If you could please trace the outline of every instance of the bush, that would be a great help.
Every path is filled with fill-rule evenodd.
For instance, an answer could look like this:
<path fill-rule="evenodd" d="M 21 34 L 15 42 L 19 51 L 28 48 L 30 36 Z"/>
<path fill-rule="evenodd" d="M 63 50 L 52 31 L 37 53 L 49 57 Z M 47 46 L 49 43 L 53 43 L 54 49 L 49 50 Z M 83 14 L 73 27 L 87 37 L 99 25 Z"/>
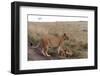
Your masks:
<path fill-rule="evenodd" d="M 39 37 L 37 36 L 33 37 L 35 36 L 29 35 L 28 36 L 28 43 L 32 43 L 33 46 L 37 45 L 39 41 Z"/>

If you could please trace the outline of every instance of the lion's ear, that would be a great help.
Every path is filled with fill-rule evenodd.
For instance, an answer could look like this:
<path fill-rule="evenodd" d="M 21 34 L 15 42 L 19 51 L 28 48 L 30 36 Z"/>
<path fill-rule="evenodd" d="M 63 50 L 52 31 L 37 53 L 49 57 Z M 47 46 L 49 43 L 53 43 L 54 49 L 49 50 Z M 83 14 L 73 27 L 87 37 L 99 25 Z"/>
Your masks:
<path fill-rule="evenodd" d="M 64 33 L 64 36 L 66 36 L 66 33 Z"/>
<path fill-rule="evenodd" d="M 69 40 L 69 38 L 65 32 L 63 35 L 63 36 L 66 41 L 66 39 Z"/>

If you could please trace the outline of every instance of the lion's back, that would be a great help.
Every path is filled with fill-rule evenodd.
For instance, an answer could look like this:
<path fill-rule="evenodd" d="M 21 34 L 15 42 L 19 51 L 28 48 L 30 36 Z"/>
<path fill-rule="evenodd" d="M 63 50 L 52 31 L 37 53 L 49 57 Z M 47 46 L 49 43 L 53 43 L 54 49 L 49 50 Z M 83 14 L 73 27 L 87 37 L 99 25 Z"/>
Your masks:
<path fill-rule="evenodd" d="M 41 40 L 43 45 L 45 46 L 48 45 L 50 47 L 55 47 L 59 46 L 61 39 L 61 37 L 59 36 L 48 35 L 44 35 Z"/>

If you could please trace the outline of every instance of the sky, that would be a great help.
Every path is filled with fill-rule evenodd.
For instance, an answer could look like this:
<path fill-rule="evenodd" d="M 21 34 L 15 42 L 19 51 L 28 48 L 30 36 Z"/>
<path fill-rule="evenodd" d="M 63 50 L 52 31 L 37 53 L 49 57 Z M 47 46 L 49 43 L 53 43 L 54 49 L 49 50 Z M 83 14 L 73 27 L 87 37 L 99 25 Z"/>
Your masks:
<path fill-rule="evenodd" d="M 32 15 L 27 15 L 28 17 L 28 21 L 33 22 L 49 22 L 62 21 L 87 21 L 88 17 L 84 16 L 71 16 L 57 15 L 36 15 L 32 14 L 34 15 L 30 14 Z"/>

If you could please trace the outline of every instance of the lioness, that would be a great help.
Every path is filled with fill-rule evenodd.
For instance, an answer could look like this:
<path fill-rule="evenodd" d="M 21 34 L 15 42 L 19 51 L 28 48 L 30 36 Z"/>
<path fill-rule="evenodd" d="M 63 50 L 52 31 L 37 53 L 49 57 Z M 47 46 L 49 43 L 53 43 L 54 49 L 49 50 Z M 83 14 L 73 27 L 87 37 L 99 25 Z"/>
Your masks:
<path fill-rule="evenodd" d="M 58 36 L 50 35 L 45 35 L 41 38 L 40 43 L 39 45 L 42 50 L 42 54 L 45 56 L 50 56 L 48 53 L 48 49 L 51 48 L 56 47 L 59 55 L 60 50 L 64 44 L 64 42 L 67 38 L 68 41 L 69 38 L 67 34 L 65 32 L 62 36 Z"/>

